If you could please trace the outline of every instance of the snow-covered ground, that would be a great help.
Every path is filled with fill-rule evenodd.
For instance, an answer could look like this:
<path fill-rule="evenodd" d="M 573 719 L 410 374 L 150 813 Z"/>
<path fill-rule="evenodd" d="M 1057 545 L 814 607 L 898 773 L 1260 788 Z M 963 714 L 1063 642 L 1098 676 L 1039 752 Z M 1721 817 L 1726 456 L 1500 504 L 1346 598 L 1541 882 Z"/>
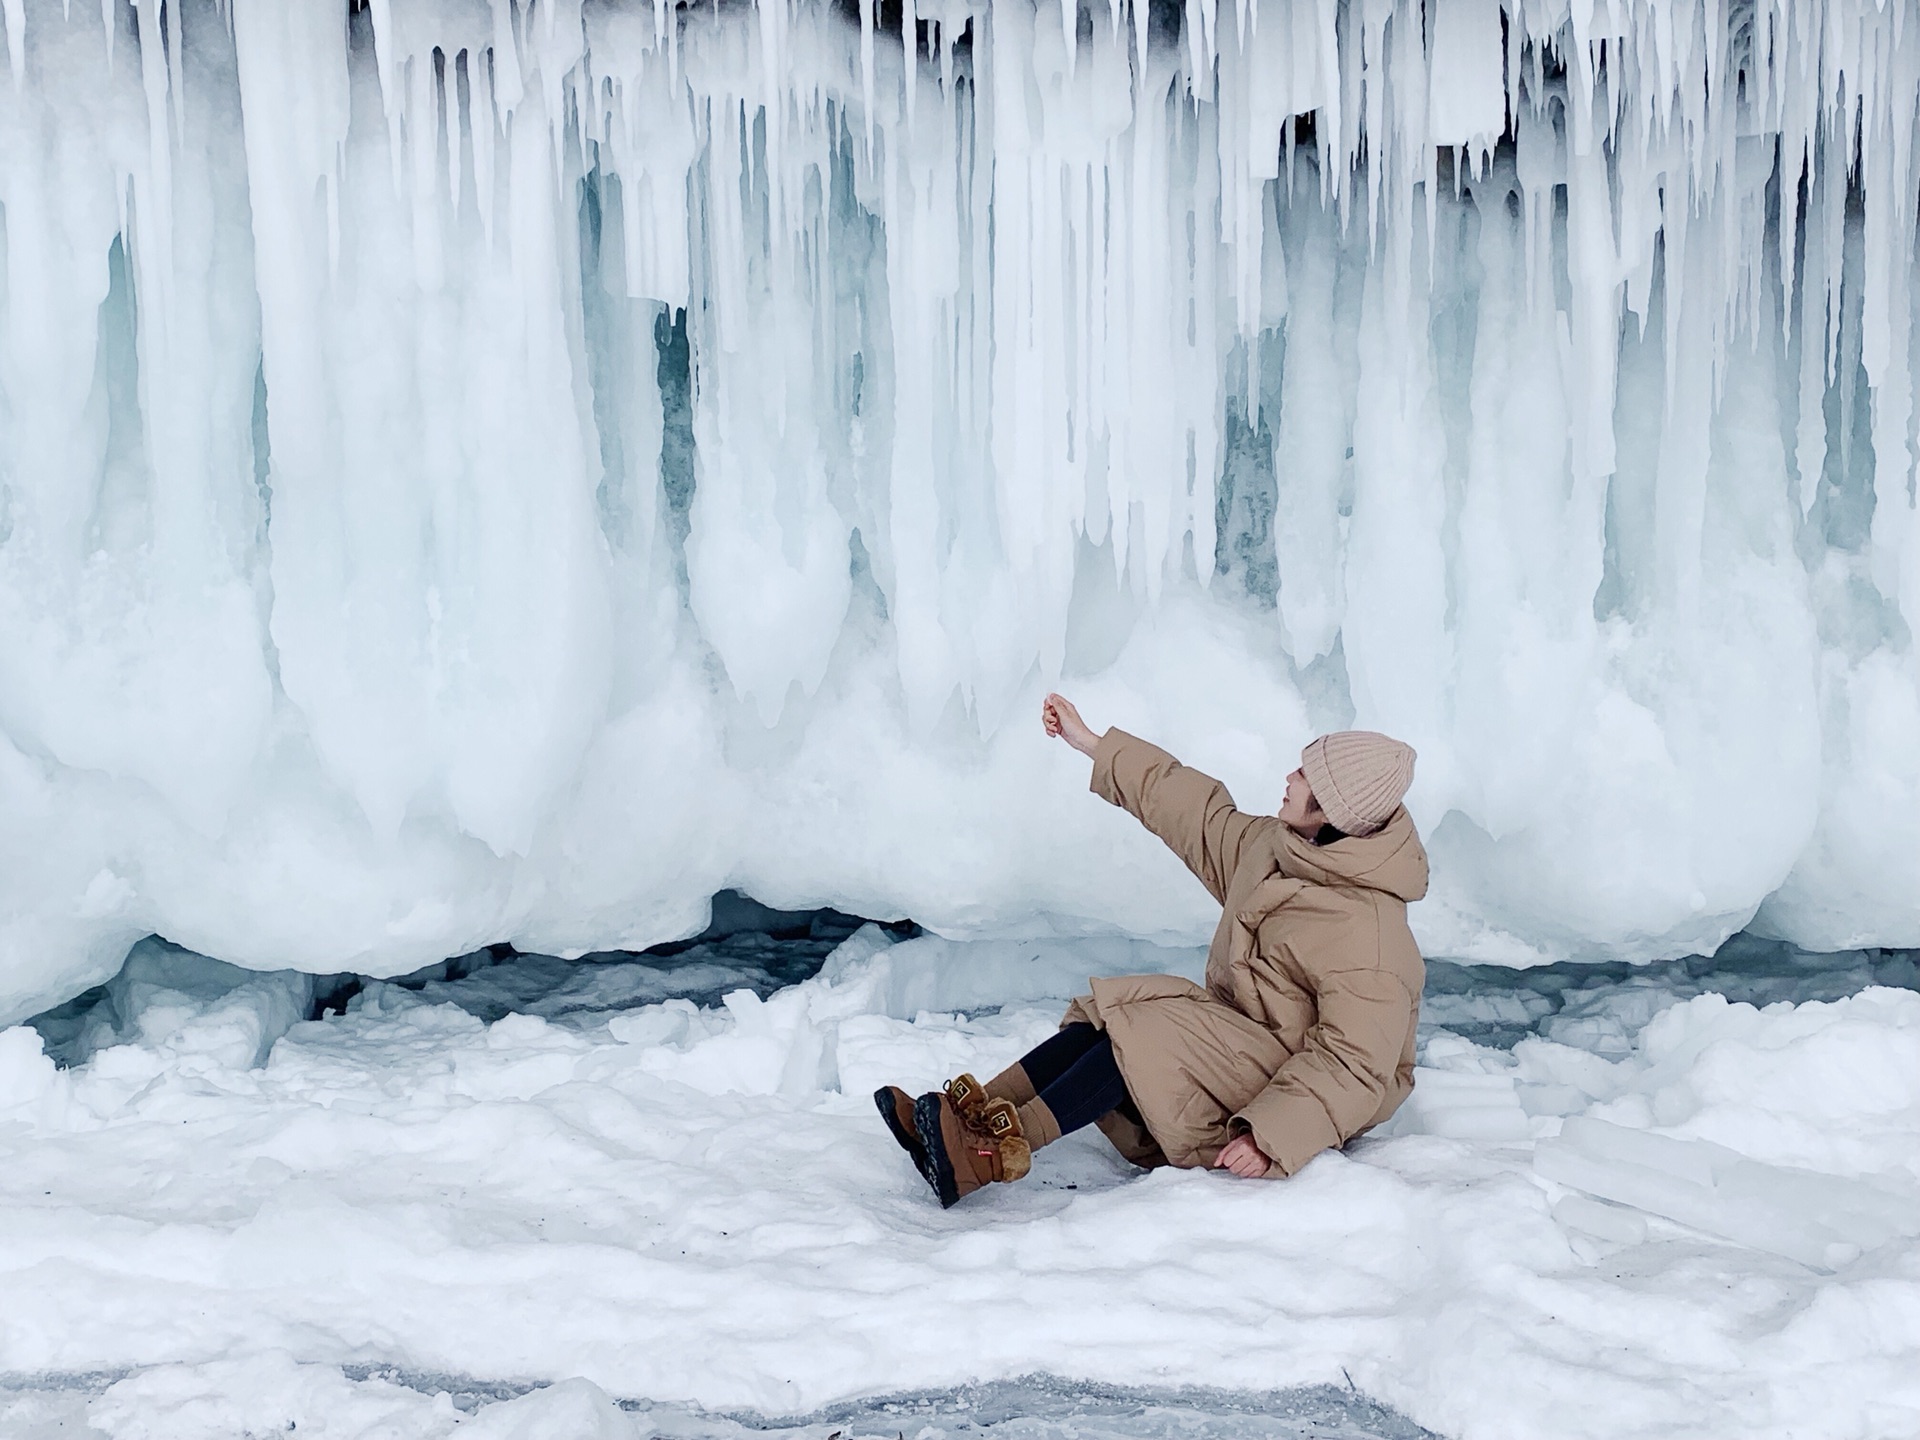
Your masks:
<path fill-rule="evenodd" d="M 43 1377 L 27 1388 L 0 1387 L 0 1431 L 10 1440 L 62 1440 L 94 1431 L 156 1437 L 181 1435 L 258 1436 L 291 1431 L 324 1437 L 442 1437 L 462 1425 L 461 1440 L 653 1440 L 896 1440 L 912 1428 L 917 1440 L 1244 1440 L 1436 1440 L 1431 1433 L 1348 1388 L 1318 1386 L 1270 1393 L 1105 1386 L 1042 1376 L 838 1403 L 804 1416 L 770 1418 L 635 1401 L 617 1404 L 589 1381 L 574 1379 L 540 1387 L 477 1384 L 463 1377 L 410 1374 L 383 1367 L 302 1365 L 281 1352 L 236 1362 L 156 1367 L 130 1377 Z"/>
<path fill-rule="evenodd" d="M 869 926 L 796 985 L 776 943 L 748 936 L 641 963 L 515 960 L 414 988 L 374 981 L 321 1021 L 304 1020 L 329 982 L 230 970 L 148 941 L 93 1011 L 46 1022 L 60 1069 L 32 1026 L 0 1031 L 0 1418 L 7 1437 L 64 1435 L 589 1436 L 726 1433 L 709 1412 L 811 1417 L 802 1434 L 945 1434 L 929 1408 L 821 1410 L 857 1398 L 1046 1374 L 1106 1386 L 1370 1396 L 1445 1436 L 1887 1436 L 1920 1434 L 1920 1004 L 1913 957 L 1877 951 L 1808 963 L 1783 948 L 1742 941 L 1716 959 L 1654 968 L 1476 972 L 1435 965 L 1416 1095 L 1388 1128 L 1278 1184 L 1189 1172 L 1133 1173 L 1088 1135 L 1045 1151 L 1031 1178 L 942 1213 L 874 1117 L 868 1092 L 884 1081 L 926 1087 L 965 1067 L 986 1075 L 1051 1030 L 1063 997 L 1094 971 L 1198 968 L 1199 954 L 1125 942 L 900 942 Z M 1091 1402 L 1065 1393 L 1000 1412 L 1006 1436 L 1248 1433 L 1232 1404 Z M 1267 1433 L 1411 1434 L 1393 1414 L 1358 1411 Z"/>

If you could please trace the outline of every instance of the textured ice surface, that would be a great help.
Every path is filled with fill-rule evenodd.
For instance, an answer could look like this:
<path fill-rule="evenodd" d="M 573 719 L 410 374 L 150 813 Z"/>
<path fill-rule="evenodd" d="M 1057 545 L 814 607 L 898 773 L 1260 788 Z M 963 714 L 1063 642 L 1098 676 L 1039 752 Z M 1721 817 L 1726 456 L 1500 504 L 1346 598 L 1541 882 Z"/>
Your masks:
<path fill-rule="evenodd" d="M 1097 1386 L 1214 1387 L 1239 1397 L 1135 1397 L 1169 1432 L 1236 1433 L 1238 1408 L 1356 1392 L 1448 1437 L 1886 1437 L 1920 1429 L 1920 991 L 1908 955 L 1877 954 L 1822 968 L 1758 941 L 1672 967 L 1490 970 L 1506 987 L 1453 995 L 1455 1025 L 1486 1015 L 1485 1044 L 1428 1015 L 1413 1097 L 1390 1124 L 1282 1184 L 1127 1168 L 1090 1132 L 1043 1151 L 1030 1178 L 943 1213 L 874 1117 L 868 1093 L 883 1081 L 922 1089 L 965 1067 L 987 1075 L 1046 1035 L 1088 972 L 1200 969 L 1201 953 L 1116 941 L 901 942 L 866 928 L 799 984 L 776 985 L 773 949 L 723 937 L 675 956 L 660 985 L 738 978 L 716 1004 L 649 997 L 617 963 L 515 957 L 405 984 L 369 982 L 323 1019 L 293 1024 L 253 1063 L 262 985 L 310 977 L 225 971 L 199 958 L 150 946 L 130 982 L 94 1000 L 114 1026 L 79 1063 L 58 1068 L 33 1027 L 0 1030 L 0 1362 L 17 1419 L 60 1406 L 114 1435 L 234 1433 L 317 1414 L 356 1439 L 390 1409 L 418 1432 L 542 1382 L 576 1379 L 492 1423 L 626 1436 L 615 1401 L 647 1402 L 646 1433 L 712 1434 L 712 1414 L 804 1415 L 806 1439 L 900 1435 L 856 1398 L 1048 1374 Z M 1308 1419 L 1304 1433 L 1404 1435 L 1359 1406 Z M 1008 1437 L 1079 1428 L 1074 1410 L 990 1390 L 1034 1409 Z M 1093 1405 L 1082 1433 L 1128 1435 L 1133 1419 Z M 48 1377 L 113 1381 L 62 1401 Z M 86 1020 L 61 1016 L 69 1045 Z"/>
<path fill-rule="evenodd" d="M 814 1440 L 888 1440 L 914 1428 L 917 1440 L 1310 1440 L 1430 1440 L 1430 1433 L 1351 1391 L 1323 1385 L 1267 1394 L 1172 1388 L 1153 1390 L 1073 1383 L 1042 1376 L 832 1405 L 806 1417 L 731 1416 L 648 1402 L 613 1402 L 589 1382 L 577 1379 L 541 1387 L 477 1384 L 461 1377 L 410 1374 L 376 1367 L 300 1365 L 281 1355 L 245 1362 L 159 1368 L 136 1376 L 0 1377 L 0 1429 L 12 1440 L 71 1440 L 96 1433 L 117 1440 L 231 1440 L 241 1426 L 256 1436 L 292 1431 L 329 1440 L 438 1440 L 451 1432 L 500 1440 Z"/>
<path fill-rule="evenodd" d="M 1404 734 L 1423 755 L 1411 806 L 1434 844 L 1436 894 L 1415 915 L 1430 952 L 1505 963 L 1705 951 L 1748 922 L 1815 948 L 1920 941 L 1920 527 L 1913 495 L 1919 26 L 1898 2 L 1611 5 L 1297 1 L 686 5 L 596 1 L 4 0 L 0 149 L 0 1016 L 21 1017 L 105 980 L 146 933 L 251 967 L 394 974 L 493 942 L 567 953 L 690 935 L 714 889 L 920 920 L 943 933 L 1102 932 L 1189 943 L 1210 921 L 1204 900 L 1154 844 L 1080 794 L 1085 765 L 1032 727 L 1041 691 L 1068 680 L 1091 716 L 1157 737 L 1266 808 L 1312 732 L 1351 722 Z"/>

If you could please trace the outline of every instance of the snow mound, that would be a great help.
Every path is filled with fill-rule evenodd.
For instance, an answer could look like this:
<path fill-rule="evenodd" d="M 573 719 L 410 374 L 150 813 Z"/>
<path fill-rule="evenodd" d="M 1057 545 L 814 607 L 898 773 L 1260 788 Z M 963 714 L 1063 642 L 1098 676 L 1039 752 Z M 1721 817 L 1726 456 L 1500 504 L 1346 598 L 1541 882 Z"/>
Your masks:
<path fill-rule="evenodd" d="M 0 1387 L 0 1425 L 11 1440 L 63 1440 L 82 1431 L 116 1440 L 221 1440 L 296 1431 L 330 1440 L 442 1440 L 450 1434 L 506 1440 L 889 1440 L 914 1427 L 917 1440 L 1271 1440 L 1436 1440 L 1431 1434 L 1363 1397 L 1328 1386 L 1265 1393 L 1099 1386 L 1042 1376 L 828 1406 L 810 1416 L 771 1419 L 644 1402 L 615 1403 L 593 1383 L 577 1378 L 537 1387 L 479 1386 L 463 1378 L 298 1363 L 279 1351 L 238 1361 L 152 1368 L 107 1384 L 66 1376 L 58 1386 Z"/>
<path fill-rule="evenodd" d="M 511 1414 L 554 1406 L 563 1426 L 612 1424 L 604 1398 L 792 1416 L 865 1395 L 1047 1373 L 1096 1383 L 1242 1390 L 1351 1385 L 1449 1437 L 1885 1436 L 1919 1425 L 1920 992 L 1876 986 L 1839 999 L 1747 1004 L 1707 992 L 1651 1006 L 1634 979 L 1612 983 L 1630 1045 L 1589 1049 L 1534 1034 L 1505 1049 L 1427 1026 L 1413 1099 L 1389 1125 L 1279 1184 L 1127 1167 L 1090 1133 L 1045 1150 L 1030 1178 L 943 1213 L 873 1115 L 869 1092 L 883 1082 L 923 1089 L 964 1068 L 988 1075 L 1051 1031 L 1064 996 L 1102 969 L 1197 966 L 1199 954 L 1067 941 L 974 945 L 864 929 L 803 983 L 701 1007 L 684 998 L 484 1021 L 441 992 L 372 984 L 329 1019 L 292 1025 L 260 1065 L 135 1025 L 84 1063 L 56 1071 L 29 1028 L 0 1031 L 1 1374 L 134 1372 L 94 1403 L 130 1436 L 174 1413 L 249 1416 L 338 1394 L 341 1420 L 398 1405 L 434 1434 L 430 1402 L 340 1378 L 356 1364 L 514 1384 L 577 1377 L 579 1383 Z M 223 1362 L 287 1370 L 275 1386 L 207 1369 Z M 231 991 L 192 1002 L 218 1013 Z"/>

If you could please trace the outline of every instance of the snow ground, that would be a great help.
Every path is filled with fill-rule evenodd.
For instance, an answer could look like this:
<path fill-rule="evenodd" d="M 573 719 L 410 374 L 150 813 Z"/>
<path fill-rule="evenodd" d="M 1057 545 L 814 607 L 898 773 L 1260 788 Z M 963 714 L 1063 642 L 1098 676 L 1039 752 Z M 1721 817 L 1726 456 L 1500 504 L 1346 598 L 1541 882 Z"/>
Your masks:
<path fill-rule="evenodd" d="M 0 1033 L 0 1435 L 226 1436 L 292 1429 L 323 1436 L 724 1434 L 766 1415 L 809 1439 L 992 1428 L 1007 1435 L 1413 1434 L 1400 1416 L 1445 1436 L 1898 1436 L 1920 1428 L 1920 998 L 1911 954 L 1800 957 L 1780 946 L 1740 941 L 1712 959 L 1647 969 L 1433 970 L 1418 1089 L 1395 1122 L 1282 1184 L 1127 1168 L 1091 1135 L 1045 1151 L 1032 1178 L 942 1213 L 875 1120 L 867 1094 L 885 1080 L 923 1088 L 964 1067 L 986 1075 L 1043 1036 L 1088 972 L 1198 968 L 1200 955 L 1130 942 L 900 942 L 869 926 L 798 983 L 826 945 L 739 936 L 644 964 L 520 958 L 412 987 L 380 982 L 330 993 L 343 1012 L 306 1021 L 329 982 L 238 971 L 147 941 L 96 1004 Z M 901 1412 L 859 1398 L 920 1391 Z"/>
<path fill-rule="evenodd" d="M 544 1387 L 477 1386 L 461 1378 L 299 1364 L 284 1354 L 270 1353 L 243 1361 L 153 1368 L 133 1377 L 61 1377 L 62 1384 L 0 1390 L 0 1425 L 9 1440 L 55 1440 L 103 1430 L 116 1435 L 234 1434 L 287 1432 L 352 1437 L 379 1434 L 441 1437 L 460 1427 L 463 1437 L 550 1435 L 567 1440 L 639 1440 L 640 1436 L 698 1440 L 880 1440 L 912 1428 L 920 1440 L 1183 1440 L 1432 1440 L 1431 1433 L 1348 1389 L 1322 1386 L 1265 1394 L 1194 1389 L 1144 1390 L 1066 1382 L 1043 1376 L 836 1404 L 806 1416 L 770 1420 L 750 1413 L 728 1415 L 642 1402 L 615 1403 L 589 1381 L 575 1379 Z"/>

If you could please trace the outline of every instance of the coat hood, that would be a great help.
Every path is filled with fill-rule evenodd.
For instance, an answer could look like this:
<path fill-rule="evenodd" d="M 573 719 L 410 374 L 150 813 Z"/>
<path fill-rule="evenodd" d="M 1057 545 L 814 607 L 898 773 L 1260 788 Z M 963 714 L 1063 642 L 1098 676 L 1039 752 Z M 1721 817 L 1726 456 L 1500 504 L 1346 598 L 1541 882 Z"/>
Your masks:
<path fill-rule="evenodd" d="M 1316 845 L 1282 825 L 1278 829 L 1275 846 L 1282 873 L 1309 883 L 1371 889 L 1392 895 L 1405 902 L 1419 901 L 1428 891 L 1429 866 L 1426 851 L 1405 807 L 1399 808 L 1380 831 L 1368 836 L 1349 836 L 1325 846 Z"/>

